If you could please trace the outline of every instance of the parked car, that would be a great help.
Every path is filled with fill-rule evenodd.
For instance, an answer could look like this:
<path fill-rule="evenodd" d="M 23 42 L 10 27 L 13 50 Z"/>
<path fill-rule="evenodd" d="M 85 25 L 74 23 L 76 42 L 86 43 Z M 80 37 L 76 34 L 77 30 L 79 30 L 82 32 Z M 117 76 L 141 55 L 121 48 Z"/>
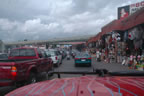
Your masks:
<path fill-rule="evenodd" d="M 46 54 L 49 55 L 53 62 L 54 66 L 58 67 L 61 63 L 62 65 L 62 57 L 61 53 L 57 50 L 49 49 L 50 50 L 46 50 Z"/>
<path fill-rule="evenodd" d="M 8 54 L 6 53 L 0 53 L 0 60 L 7 59 L 8 59 Z"/>
<path fill-rule="evenodd" d="M 52 60 L 49 58 L 47 58 L 46 53 L 45 53 L 41 50 L 37 48 L 23 47 L 22 48 L 18 48 L 11 50 L 11 51 L 7 60 L 0 60 L 0 87 L 4 86 L 17 85 L 24 83 L 22 82 L 27 82 L 27 84 L 34 83 L 37 81 L 37 77 L 39 73 L 44 72 L 48 72 L 52 70 Z"/>
<path fill-rule="evenodd" d="M 90 67 L 91 65 L 91 56 L 87 53 L 80 53 L 76 55 L 75 58 L 75 67 L 79 66 L 82 65 L 80 66 L 85 66 L 86 65 Z"/>

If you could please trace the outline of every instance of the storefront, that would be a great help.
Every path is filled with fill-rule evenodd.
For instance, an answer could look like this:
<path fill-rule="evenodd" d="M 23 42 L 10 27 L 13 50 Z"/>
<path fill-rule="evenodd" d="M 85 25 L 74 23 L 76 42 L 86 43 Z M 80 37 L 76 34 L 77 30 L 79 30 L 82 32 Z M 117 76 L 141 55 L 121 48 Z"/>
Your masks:
<path fill-rule="evenodd" d="M 102 28 L 102 32 L 98 33 L 100 34 L 94 37 L 99 37 L 99 38 L 92 41 L 96 43 L 96 45 L 95 49 L 99 49 L 101 53 L 102 54 L 103 54 L 101 59 L 106 61 L 110 63 L 115 62 L 125 65 L 127 65 L 131 68 L 137 68 L 137 69 L 142 67 L 143 69 L 144 63 L 144 26 L 144 18 L 143 20 L 144 14 L 144 8 L 142 8 L 142 9 L 122 20 L 114 20 Z"/>

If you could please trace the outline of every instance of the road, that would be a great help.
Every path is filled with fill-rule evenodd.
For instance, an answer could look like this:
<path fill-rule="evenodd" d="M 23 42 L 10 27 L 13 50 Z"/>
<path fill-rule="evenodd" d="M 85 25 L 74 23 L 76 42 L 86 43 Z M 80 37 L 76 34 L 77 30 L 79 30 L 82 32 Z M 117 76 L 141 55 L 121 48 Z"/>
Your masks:
<path fill-rule="evenodd" d="M 136 70 L 128 69 L 128 67 L 124 66 L 120 65 L 122 64 L 118 64 L 114 63 L 110 64 L 103 62 L 96 62 L 95 58 L 92 58 L 92 66 L 90 67 L 81 67 L 83 66 L 79 67 L 75 67 L 74 65 L 74 60 L 72 58 L 69 60 L 64 59 L 62 64 L 57 68 L 55 68 L 55 71 L 88 71 L 92 72 L 94 68 L 95 69 L 106 69 L 110 71 L 134 71 Z M 3 95 L 17 88 L 13 87 L 3 87 L 1 88 L 0 89 L 0 96 L 5 96 Z M 47 79 L 45 74 L 44 73 L 41 77 L 41 81 L 49 79 L 51 80 L 52 79 L 57 78 L 57 75 L 53 75 L 52 77 L 48 78 Z M 78 77 L 82 75 L 68 75 L 64 74 L 66 75 L 61 75 L 62 78 L 71 77 Z"/>

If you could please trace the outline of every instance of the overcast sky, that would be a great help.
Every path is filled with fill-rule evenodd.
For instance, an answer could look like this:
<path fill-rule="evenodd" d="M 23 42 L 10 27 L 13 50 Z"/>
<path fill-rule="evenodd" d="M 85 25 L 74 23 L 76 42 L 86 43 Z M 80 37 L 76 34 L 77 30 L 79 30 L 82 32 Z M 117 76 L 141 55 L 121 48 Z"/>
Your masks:
<path fill-rule="evenodd" d="M 96 34 L 101 31 L 101 28 L 106 24 L 117 18 L 117 8 L 126 5 L 142 1 L 144 0 L 0 0 L 0 39 L 4 41 L 15 41 L 27 39 L 30 40 L 44 40 L 54 38 L 70 37 L 72 36 L 87 35 Z"/>

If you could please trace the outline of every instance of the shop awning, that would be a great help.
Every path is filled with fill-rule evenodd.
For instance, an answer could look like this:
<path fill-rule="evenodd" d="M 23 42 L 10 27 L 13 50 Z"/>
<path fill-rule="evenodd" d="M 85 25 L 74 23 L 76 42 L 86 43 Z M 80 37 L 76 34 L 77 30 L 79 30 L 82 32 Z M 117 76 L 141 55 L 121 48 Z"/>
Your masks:
<path fill-rule="evenodd" d="M 88 39 L 88 43 L 91 42 L 95 42 L 100 39 L 102 35 L 107 34 L 110 32 L 115 31 L 124 31 L 134 27 L 140 24 L 144 24 L 144 8 L 142 8 L 133 14 L 122 20 L 114 20 L 108 24 L 106 25 L 102 28 L 102 32 L 100 32 L 95 36 L 91 38 L 90 39 L 89 41 Z"/>
<path fill-rule="evenodd" d="M 114 20 L 102 28 L 102 35 L 103 35 L 110 32 L 117 30 L 122 30 L 122 25 L 120 21 L 118 20 Z"/>

